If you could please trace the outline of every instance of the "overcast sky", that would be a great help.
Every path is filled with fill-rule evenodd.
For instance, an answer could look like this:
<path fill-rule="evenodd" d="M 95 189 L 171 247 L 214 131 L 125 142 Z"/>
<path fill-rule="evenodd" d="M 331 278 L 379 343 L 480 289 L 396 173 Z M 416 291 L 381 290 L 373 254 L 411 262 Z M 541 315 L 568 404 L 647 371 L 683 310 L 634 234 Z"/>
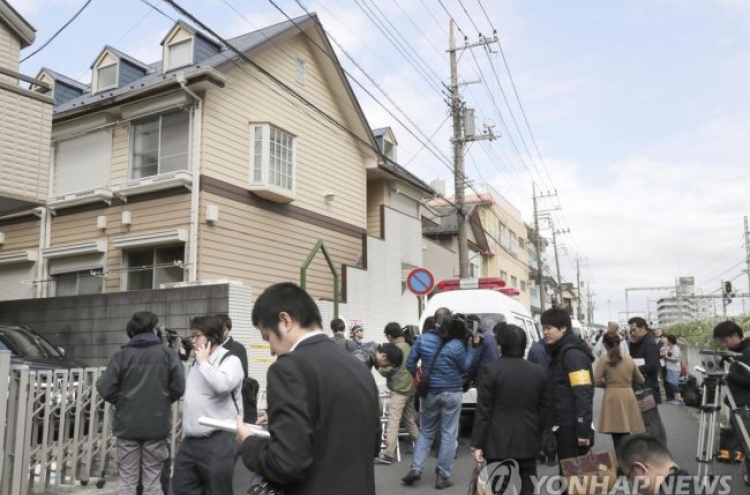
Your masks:
<path fill-rule="evenodd" d="M 732 280 L 740 292 L 747 292 L 743 218 L 750 210 L 750 2 L 739 0 L 568 1 L 550 0 L 396 0 L 394 0 L 300 0 L 303 5 L 318 14 L 326 30 L 385 92 L 375 87 L 342 51 L 338 55 L 345 69 L 374 95 L 378 102 L 352 83 L 372 127 L 392 126 L 399 141 L 399 162 L 426 181 L 451 178 L 449 135 L 448 111 L 440 87 L 449 81 L 448 44 L 449 12 L 459 26 L 458 40 L 478 41 L 478 31 L 489 37 L 495 28 L 535 141 L 530 136 L 497 45 L 464 51 L 459 62 L 460 79 L 468 83 L 461 91 L 468 107 L 476 108 L 477 126 L 494 125 L 497 141 L 473 143 L 467 154 L 467 175 L 476 188 L 488 181 L 522 212 L 525 221 L 531 223 L 532 180 L 544 194 L 557 191 L 559 197 L 541 200 L 542 209 L 563 208 L 550 213 L 556 229 L 571 231 L 560 235 L 563 279 L 575 282 L 575 257 L 581 257 L 581 277 L 595 293 L 597 322 L 625 318 L 625 288 L 672 286 L 678 276 L 694 276 L 702 294 L 717 293 L 721 280 Z M 22 72 L 35 75 L 42 65 L 88 83 L 91 63 L 106 43 L 150 64 L 162 57 L 159 43 L 173 22 L 138 0 L 93 0 L 81 16 L 47 47 L 22 65 Z M 227 38 L 286 19 L 267 0 L 180 0 L 181 4 Z M 36 49 L 86 2 L 82 0 L 9 0 L 37 29 L 37 41 L 22 57 Z M 663 291 L 639 291 L 630 293 L 630 311 L 655 310 L 655 300 L 669 294 Z M 293 0 L 275 0 L 290 17 L 305 13 Z M 148 0 L 173 19 L 179 16 L 165 1 Z M 730 305 L 730 314 L 743 312 L 740 298 Z"/>

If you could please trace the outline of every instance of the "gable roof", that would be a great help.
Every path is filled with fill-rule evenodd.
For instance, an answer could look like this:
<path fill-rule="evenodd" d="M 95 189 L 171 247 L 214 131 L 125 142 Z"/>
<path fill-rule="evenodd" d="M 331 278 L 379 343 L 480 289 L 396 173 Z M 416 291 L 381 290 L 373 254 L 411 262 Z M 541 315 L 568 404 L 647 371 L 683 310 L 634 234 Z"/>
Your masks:
<path fill-rule="evenodd" d="M 80 90 L 86 92 L 90 90 L 90 85 L 82 83 L 78 81 L 67 76 L 61 74 L 45 67 L 42 67 L 39 72 L 37 78 L 44 73 L 48 74 L 49 76 L 57 82 L 60 82 L 67 85 Z"/>
<path fill-rule="evenodd" d="M 150 71 L 150 66 L 114 48 L 109 45 L 105 45 L 104 47 L 95 58 L 90 68 L 93 69 L 96 63 L 100 58 L 104 52 L 109 51 L 117 57 L 128 62 L 133 65 L 142 69 L 146 72 Z"/>
<path fill-rule="evenodd" d="M 185 22 L 181 20 L 177 20 L 170 30 L 166 34 L 163 38 L 159 44 L 163 46 L 169 37 L 173 35 L 173 34 L 177 28 L 181 28 L 202 39 L 213 45 L 218 49 L 221 49 L 221 44 L 208 37 L 200 31 L 191 26 Z"/>
<path fill-rule="evenodd" d="M 0 0 L 0 21 L 8 27 L 21 41 L 21 48 L 25 48 L 29 46 L 34 42 L 36 35 L 36 29 L 5 0 Z"/>

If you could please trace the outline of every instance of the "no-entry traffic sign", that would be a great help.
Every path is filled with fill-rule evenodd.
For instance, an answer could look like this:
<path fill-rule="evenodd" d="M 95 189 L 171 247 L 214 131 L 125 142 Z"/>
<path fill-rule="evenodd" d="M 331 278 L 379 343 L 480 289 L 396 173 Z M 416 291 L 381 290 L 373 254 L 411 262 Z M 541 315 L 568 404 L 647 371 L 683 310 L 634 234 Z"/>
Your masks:
<path fill-rule="evenodd" d="M 424 268 L 414 268 L 407 274 L 406 283 L 410 291 L 417 295 L 425 295 L 431 292 L 435 284 L 435 280 L 433 274 L 428 270 Z"/>

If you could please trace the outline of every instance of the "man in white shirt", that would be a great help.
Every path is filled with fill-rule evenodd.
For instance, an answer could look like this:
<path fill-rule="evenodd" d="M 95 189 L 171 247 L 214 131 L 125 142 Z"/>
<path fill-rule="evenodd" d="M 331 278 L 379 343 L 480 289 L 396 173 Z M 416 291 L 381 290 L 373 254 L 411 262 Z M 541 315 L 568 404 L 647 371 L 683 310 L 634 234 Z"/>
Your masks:
<path fill-rule="evenodd" d="M 603 335 L 595 345 L 593 349 L 594 355 L 597 359 L 607 354 L 603 344 Z M 619 332 L 619 324 L 613 321 L 609 321 L 607 325 L 607 329 L 606 333 L 609 333 L 617 335 Z M 628 344 L 624 339 L 620 339 L 620 347 L 621 355 L 625 356 L 629 356 L 629 351 Z"/>
<path fill-rule="evenodd" d="M 242 407 L 241 386 L 244 376 L 240 359 L 221 346 L 223 339 L 223 324 L 214 316 L 199 316 L 191 319 L 191 337 L 194 347 L 195 361 L 188 375 L 183 407 L 183 438 L 175 460 L 173 486 L 174 495 L 202 495 L 206 493 L 213 495 L 233 495 L 232 481 L 234 464 L 237 448 L 233 433 L 221 431 L 216 428 L 200 425 L 197 419 L 202 416 L 223 420 L 232 420 L 243 415 Z"/>

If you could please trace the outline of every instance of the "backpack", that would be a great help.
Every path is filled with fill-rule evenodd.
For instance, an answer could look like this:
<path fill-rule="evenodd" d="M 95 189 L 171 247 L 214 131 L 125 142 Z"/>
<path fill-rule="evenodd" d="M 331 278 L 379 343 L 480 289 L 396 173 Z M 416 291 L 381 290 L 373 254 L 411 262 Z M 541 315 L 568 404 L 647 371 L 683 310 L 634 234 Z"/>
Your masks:
<path fill-rule="evenodd" d="M 243 379 L 240 389 L 243 406 L 243 419 L 245 423 L 254 424 L 258 416 L 257 403 L 257 399 L 259 391 L 259 382 L 252 377 L 248 377 Z M 235 355 L 228 349 L 227 351 L 221 359 L 219 364 L 223 363 L 224 360 L 231 355 Z M 232 398 L 235 402 L 235 406 L 237 407 L 236 400 L 234 396 L 234 392 L 232 392 Z"/>

